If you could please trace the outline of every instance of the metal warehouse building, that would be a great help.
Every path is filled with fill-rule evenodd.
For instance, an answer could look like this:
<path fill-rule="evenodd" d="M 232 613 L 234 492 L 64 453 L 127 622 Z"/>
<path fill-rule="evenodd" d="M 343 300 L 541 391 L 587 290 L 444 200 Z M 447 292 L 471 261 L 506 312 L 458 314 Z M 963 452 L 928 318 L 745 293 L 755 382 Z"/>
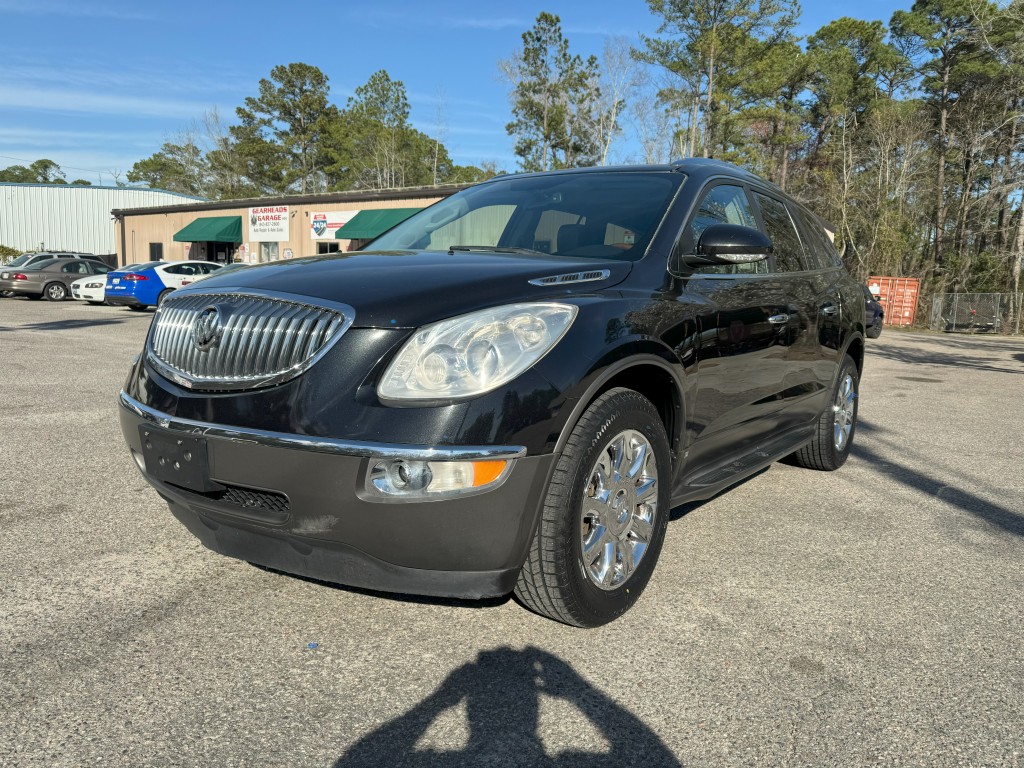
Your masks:
<path fill-rule="evenodd" d="M 468 185 L 437 186 L 373 191 L 355 191 L 207 202 L 193 202 L 155 207 L 113 210 L 114 224 L 113 229 L 118 266 L 156 260 L 200 259 L 221 262 L 259 262 L 354 250 L 419 210 L 463 188 Z"/>
<path fill-rule="evenodd" d="M 176 193 L 147 188 L 8 183 L 0 183 L 0 244 L 23 251 L 42 250 L 67 250 L 106 254 L 115 254 L 115 237 L 110 211 L 175 204 L 202 199 Z"/>

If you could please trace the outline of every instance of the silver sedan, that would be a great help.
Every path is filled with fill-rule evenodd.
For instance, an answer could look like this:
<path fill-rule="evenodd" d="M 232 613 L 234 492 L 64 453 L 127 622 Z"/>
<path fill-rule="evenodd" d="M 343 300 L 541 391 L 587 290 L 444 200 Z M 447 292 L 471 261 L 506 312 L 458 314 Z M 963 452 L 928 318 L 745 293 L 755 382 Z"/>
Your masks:
<path fill-rule="evenodd" d="M 8 267 L 0 269 L 0 292 L 9 291 L 16 295 L 24 295 L 34 299 L 46 298 L 51 301 L 63 301 L 71 294 L 70 283 L 83 277 L 93 275 L 102 275 L 111 270 L 107 265 L 87 259 L 49 259 L 26 268 L 16 267 Z"/>

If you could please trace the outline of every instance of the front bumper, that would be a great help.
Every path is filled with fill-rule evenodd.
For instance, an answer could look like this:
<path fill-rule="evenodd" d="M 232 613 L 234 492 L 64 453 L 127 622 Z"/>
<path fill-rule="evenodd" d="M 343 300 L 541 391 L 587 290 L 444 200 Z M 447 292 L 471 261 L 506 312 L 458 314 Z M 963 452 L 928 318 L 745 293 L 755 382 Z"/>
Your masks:
<path fill-rule="evenodd" d="M 520 446 L 443 447 L 385 444 L 240 429 L 177 418 L 155 411 L 122 392 L 120 398 L 120 418 L 123 435 L 136 457 L 143 455 L 141 426 L 205 440 L 211 483 L 229 489 L 228 493 L 198 493 L 158 479 L 142 469 L 145 477 L 168 503 L 173 514 L 207 547 L 219 553 L 295 574 L 363 588 L 439 596 L 476 598 L 506 594 L 512 590 L 533 536 L 554 455 L 525 456 Z M 515 456 L 507 478 L 495 488 L 472 495 L 417 502 L 369 499 L 364 491 L 366 475 L 374 460 L 391 458 L 467 460 Z"/>
<path fill-rule="evenodd" d="M 79 300 L 98 302 L 102 302 L 105 300 L 104 293 L 104 289 L 93 289 L 78 287 L 72 284 L 71 289 L 71 294 L 74 299 Z"/>

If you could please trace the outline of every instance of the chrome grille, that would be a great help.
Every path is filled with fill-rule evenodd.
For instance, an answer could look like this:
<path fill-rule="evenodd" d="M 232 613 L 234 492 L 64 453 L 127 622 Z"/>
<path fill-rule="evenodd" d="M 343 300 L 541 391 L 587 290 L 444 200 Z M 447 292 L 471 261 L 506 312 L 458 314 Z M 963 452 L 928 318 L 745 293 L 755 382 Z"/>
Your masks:
<path fill-rule="evenodd" d="M 317 305 L 301 299 L 247 292 L 210 293 L 171 295 L 160 305 L 147 341 L 147 359 L 161 374 L 190 389 L 219 391 L 249 389 L 277 384 L 295 377 L 311 366 L 344 334 L 354 318 L 354 311 L 343 304 Z"/>

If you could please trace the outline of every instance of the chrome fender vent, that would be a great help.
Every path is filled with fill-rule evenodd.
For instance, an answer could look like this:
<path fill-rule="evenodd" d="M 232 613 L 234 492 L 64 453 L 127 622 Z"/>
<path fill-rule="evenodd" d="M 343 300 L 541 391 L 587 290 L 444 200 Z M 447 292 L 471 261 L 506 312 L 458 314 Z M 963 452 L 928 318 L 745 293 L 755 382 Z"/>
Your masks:
<path fill-rule="evenodd" d="M 610 275 L 610 270 L 605 269 L 603 270 L 597 270 L 569 273 L 532 279 L 528 281 L 530 284 L 540 286 L 549 286 L 571 284 L 596 281 L 607 279 Z"/>
<path fill-rule="evenodd" d="M 354 319 L 354 310 L 348 306 L 282 294 L 232 291 L 171 295 L 160 304 L 147 339 L 146 358 L 156 370 L 180 385 L 194 390 L 221 391 L 252 389 L 280 384 L 299 375 L 317 362 L 350 327 Z"/>

